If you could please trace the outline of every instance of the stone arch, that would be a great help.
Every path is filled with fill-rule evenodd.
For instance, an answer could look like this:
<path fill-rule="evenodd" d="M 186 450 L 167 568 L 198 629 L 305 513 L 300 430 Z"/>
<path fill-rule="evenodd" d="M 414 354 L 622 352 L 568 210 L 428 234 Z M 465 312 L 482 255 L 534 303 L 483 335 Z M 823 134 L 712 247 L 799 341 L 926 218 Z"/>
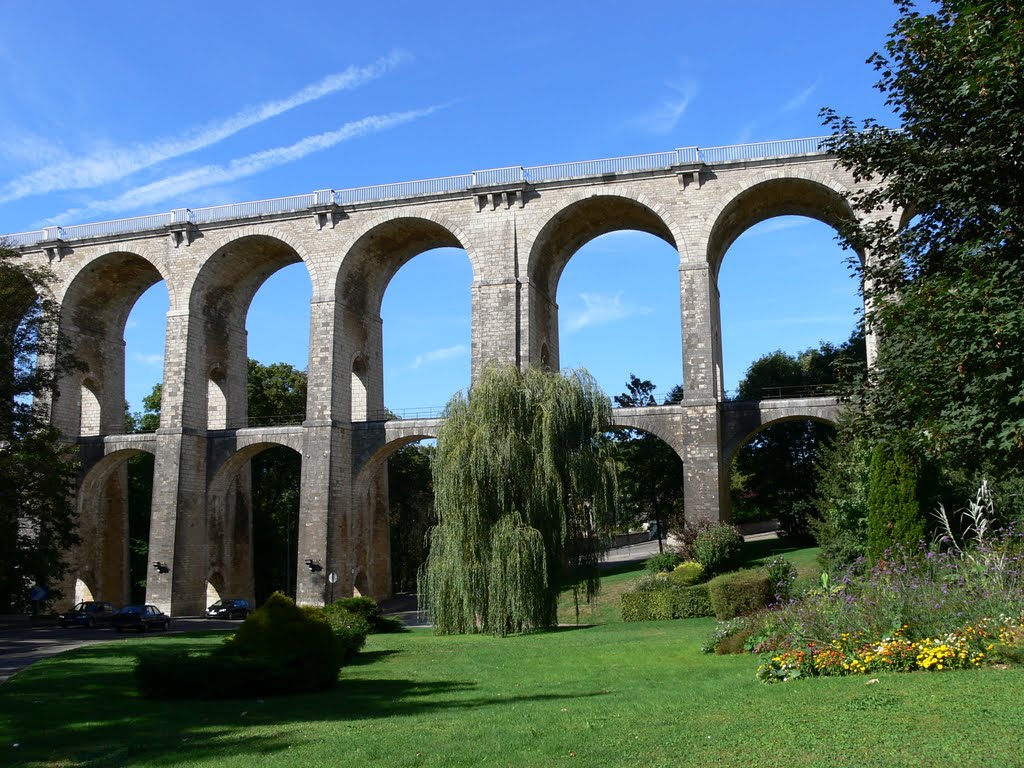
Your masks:
<path fill-rule="evenodd" d="M 668 210 L 643 194 L 624 189 L 605 192 L 581 191 L 573 195 L 534 230 L 524 237 L 528 252 L 527 271 L 530 285 L 527 345 L 521 352 L 530 363 L 539 361 L 542 343 L 547 342 L 548 368 L 560 368 L 560 343 L 558 327 L 557 287 L 565 267 L 582 246 L 600 236 L 616 231 L 632 230 L 648 233 L 664 241 L 681 256 L 685 254 L 686 245 L 681 230 Z"/>
<path fill-rule="evenodd" d="M 302 453 L 288 437 L 259 434 L 246 441 L 236 439 L 234 451 L 217 465 L 207 486 L 206 502 L 207 584 L 207 599 L 209 599 L 211 586 L 220 596 L 248 598 L 251 602 L 255 597 L 253 514 L 250 462 L 255 456 L 267 450 L 281 447 L 289 449 L 301 457 Z"/>
<path fill-rule="evenodd" d="M 672 417 L 666 418 L 666 412 L 672 406 L 656 406 L 649 408 L 612 408 L 611 426 L 616 429 L 635 430 L 651 434 L 670 446 L 679 457 L 681 461 L 685 461 L 685 457 L 679 446 L 680 436 L 678 431 L 680 427 Z"/>
<path fill-rule="evenodd" d="M 670 213 L 660 204 L 643 194 L 619 190 L 612 192 L 581 192 L 571 196 L 565 204 L 555 211 L 534 231 L 526 234 L 524 241 L 529 244 L 527 272 L 532 283 L 554 302 L 559 278 L 569 260 L 586 243 L 600 236 L 614 231 L 635 230 L 655 235 L 685 256 L 685 242 L 681 230 Z"/>
<path fill-rule="evenodd" d="M 365 356 L 360 352 L 353 356 L 351 367 L 351 421 L 366 421 L 369 417 L 368 399 L 369 381 L 369 373 L 367 361 Z"/>
<path fill-rule="evenodd" d="M 722 465 L 730 468 L 739 450 L 756 435 L 768 428 L 783 423 L 802 421 L 808 421 L 820 423 L 836 428 L 836 418 L 820 413 L 807 412 L 803 413 L 792 413 L 760 421 L 756 425 L 740 424 L 723 436 Z"/>
<path fill-rule="evenodd" d="M 466 252 L 473 270 L 473 280 L 479 279 L 479 259 L 473 243 L 464 231 L 442 215 L 429 212 L 412 213 L 398 211 L 371 218 L 352 233 L 335 281 L 335 296 L 342 304 L 350 309 L 379 316 L 381 302 L 388 284 L 397 271 L 416 256 L 429 250 L 446 247 L 461 249 Z"/>
<path fill-rule="evenodd" d="M 388 598 L 392 594 L 390 534 L 390 514 L 388 490 L 387 460 L 401 448 L 421 440 L 436 438 L 436 428 L 430 429 L 421 424 L 416 428 L 410 429 L 380 445 L 368 455 L 353 474 L 352 513 L 347 517 L 348 569 L 344 575 L 350 580 L 342 585 L 342 594 L 370 595 L 378 599 Z M 365 580 L 361 585 L 358 579 L 361 571 Z"/>
<path fill-rule="evenodd" d="M 200 337 L 198 359 L 185 370 L 187 397 L 193 408 L 187 409 L 198 423 L 194 425 L 213 429 L 244 427 L 247 422 L 248 341 L 245 326 L 250 305 L 257 291 L 270 276 L 285 266 L 302 262 L 314 287 L 318 284 L 317 272 L 302 248 L 273 227 L 252 226 L 243 228 L 216 249 L 203 263 L 194 278 L 189 298 L 189 314 L 196 327 L 189 332 Z"/>
<path fill-rule="evenodd" d="M 154 453 L 149 445 L 115 450 L 99 459 L 85 471 L 80 482 L 76 501 L 78 533 L 81 541 L 69 559 L 72 565 L 71 572 L 86 580 L 95 598 L 121 604 L 127 601 L 129 590 L 128 546 L 129 538 L 128 515 L 127 461 L 131 456 Z"/>
<path fill-rule="evenodd" d="M 77 605 L 77 603 L 95 600 L 93 591 L 86 581 L 76 576 L 73 591 L 73 604 Z"/>
<path fill-rule="evenodd" d="M 474 280 L 479 277 L 479 261 L 473 244 L 462 230 L 440 214 L 394 211 L 367 221 L 353 233 L 340 264 L 336 280 L 335 332 L 337 337 L 335 359 L 354 362 L 360 358 L 365 368 L 356 375 L 354 371 L 338 371 L 335 375 L 337 396 L 334 405 L 338 412 L 355 419 L 384 410 L 384 380 L 382 300 L 389 284 L 400 268 L 422 253 L 439 248 L 462 249 L 468 257 Z"/>
<path fill-rule="evenodd" d="M 353 581 L 353 596 L 368 596 L 370 592 L 366 568 L 361 566 L 355 570 Z"/>
<path fill-rule="evenodd" d="M 784 171 L 765 171 L 732 189 L 708 216 L 705 247 L 708 262 L 716 279 L 725 255 L 732 243 L 747 229 L 768 219 L 786 215 L 804 216 L 815 219 L 835 228 L 841 221 L 855 219 L 855 214 L 844 196 L 850 191 L 836 180 L 815 172 L 788 170 Z"/>
<path fill-rule="evenodd" d="M 80 266 L 63 290 L 59 326 L 61 343 L 83 365 L 83 369 L 66 372 L 58 386 L 63 395 L 55 401 L 54 421 L 66 435 L 78 435 L 83 425 L 88 423 L 91 434 L 118 434 L 124 431 L 125 374 L 124 331 L 129 314 L 140 296 L 154 284 L 163 281 L 173 296 L 173 288 L 160 263 L 136 251 L 115 250 L 103 252 Z M 83 413 L 83 397 L 89 391 L 93 396 L 89 413 Z"/>

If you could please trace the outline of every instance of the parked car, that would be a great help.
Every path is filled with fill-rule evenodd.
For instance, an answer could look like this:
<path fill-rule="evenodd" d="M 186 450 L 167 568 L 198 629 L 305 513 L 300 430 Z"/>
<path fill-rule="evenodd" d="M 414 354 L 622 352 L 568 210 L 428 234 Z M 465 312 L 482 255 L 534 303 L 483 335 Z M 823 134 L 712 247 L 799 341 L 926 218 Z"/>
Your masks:
<path fill-rule="evenodd" d="M 122 608 L 116 615 L 114 619 L 114 626 L 119 633 L 130 630 L 141 632 L 146 632 L 150 629 L 160 629 L 167 631 L 170 627 L 170 618 L 154 605 L 129 605 Z"/>
<path fill-rule="evenodd" d="M 114 620 L 117 610 L 113 603 L 98 601 L 84 601 L 77 604 L 69 611 L 59 615 L 58 620 L 61 627 L 67 627 L 73 625 L 79 625 L 91 628 L 103 625 L 109 626 Z"/>
<path fill-rule="evenodd" d="M 208 618 L 227 619 L 245 619 L 252 610 L 250 602 L 246 599 L 221 599 L 216 602 L 206 610 L 205 615 Z"/>

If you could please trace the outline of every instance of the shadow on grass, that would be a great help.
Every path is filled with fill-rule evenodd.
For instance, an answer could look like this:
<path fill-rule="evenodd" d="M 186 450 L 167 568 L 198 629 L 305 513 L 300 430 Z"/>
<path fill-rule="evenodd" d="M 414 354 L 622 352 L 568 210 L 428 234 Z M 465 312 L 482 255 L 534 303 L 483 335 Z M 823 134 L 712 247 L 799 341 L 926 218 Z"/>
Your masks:
<path fill-rule="evenodd" d="M 797 538 L 784 537 L 776 539 L 768 539 L 744 542 L 741 551 L 741 566 L 751 566 L 759 564 L 764 560 L 772 556 L 789 553 L 814 546 L 813 542 Z"/>
<path fill-rule="evenodd" d="M 0 761 L 5 764 L 146 765 L 172 765 L 192 759 L 207 761 L 247 754 L 254 756 L 272 754 L 320 737 L 318 730 L 289 727 L 297 725 L 406 717 L 428 712 L 455 712 L 486 707 L 509 707 L 524 702 L 570 700 L 604 695 L 606 691 L 586 690 L 517 695 L 473 696 L 479 685 L 474 681 L 429 679 L 346 679 L 344 667 L 336 688 L 315 694 L 211 701 L 142 699 L 135 689 L 134 664 L 140 653 L 153 654 L 154 647 L 128 648 L 118 644 L 79 649 L 44 663 L 6 682 L 0 692 Z M 348 666 L 364 666 L 383 660 L 401 651 L 383 650 L 367 652 Z M 212 650 L 210 643 L 180 641 L 168 644 L 167 651 L 193 650 L 205 652 Z M 8 745 L 20 744 L 13 755 Z"/>

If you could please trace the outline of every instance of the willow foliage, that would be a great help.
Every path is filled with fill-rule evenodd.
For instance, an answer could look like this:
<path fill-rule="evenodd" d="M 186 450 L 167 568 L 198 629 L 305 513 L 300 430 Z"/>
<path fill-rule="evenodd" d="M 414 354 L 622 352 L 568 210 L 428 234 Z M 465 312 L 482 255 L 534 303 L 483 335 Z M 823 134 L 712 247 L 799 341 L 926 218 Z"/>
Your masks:
<path fill-rule="evenodd" d="M 460 392 L 448 404 L 433 467 L 437 525 L 428 533 L 429 553 L 420 576 L 420 590 L 438 633 L 487 632 L 502 635 L 555 625 L 558 594 L 567 568 L 580 567 L 587 576 L 576 587 L 576 597 L 592 598 L 597 591 L 598 523 L 610 517 L 615 503 L 615 468 L 603 449 L 602 435 L 610 425 L 610 401 L 585 370 L 556 374 L 534 369 L 521 371 L 513 367 L 489 367 L 466 398 Z"/>

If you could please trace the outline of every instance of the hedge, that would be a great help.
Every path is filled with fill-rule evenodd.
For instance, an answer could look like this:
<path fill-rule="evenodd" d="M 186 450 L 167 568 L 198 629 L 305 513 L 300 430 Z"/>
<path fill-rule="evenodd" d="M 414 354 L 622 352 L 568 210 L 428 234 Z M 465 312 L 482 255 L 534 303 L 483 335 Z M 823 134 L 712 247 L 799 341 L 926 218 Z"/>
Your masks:
<path fill-rule="evenodd" d="M 774 588 L 768 575 L 763 570 L 745 570 L 719 576 L 706 584 L 715 617 L 720 621 L 726 620 L 751 613 L 769 604 L 774 597 Z"/>
<path fill-rule="evenodd" d="M 657 620 L 678 619 L 711 616 L 713 612 L 711 606 L 707 585 L 683 586 L 667 583 L 663 589 L 640 592 L 628 592 L 621 595 L 620 606 L 623 621 L 627 622 Z"/>

